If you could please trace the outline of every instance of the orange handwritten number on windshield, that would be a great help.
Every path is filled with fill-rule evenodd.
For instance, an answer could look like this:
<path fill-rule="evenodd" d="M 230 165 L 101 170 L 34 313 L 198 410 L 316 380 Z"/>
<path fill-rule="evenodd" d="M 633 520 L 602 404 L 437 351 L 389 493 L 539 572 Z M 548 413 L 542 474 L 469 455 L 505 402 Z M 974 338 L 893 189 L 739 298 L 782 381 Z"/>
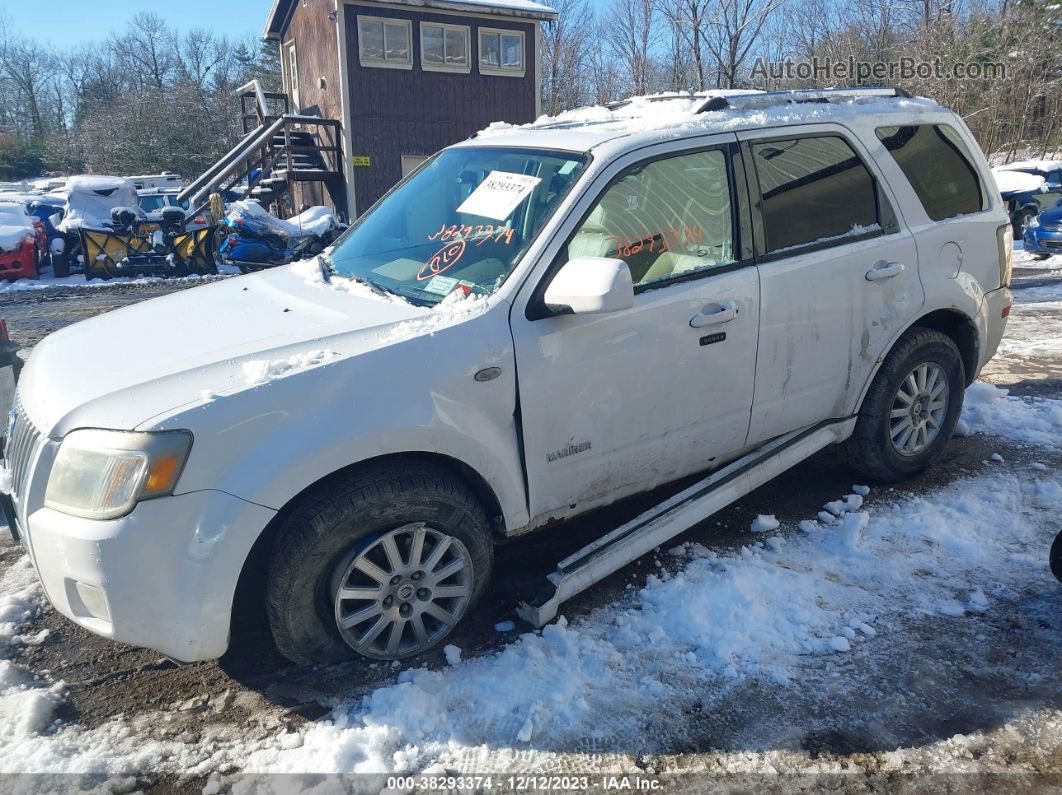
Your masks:
<path fill-rule="evenodd" d="M 453 267 L 461 258 L 465 251 L 466 244 L 464 238 L 458 238 L 449 242 L 437 251 L 420 270 L 416 277 L 417 281 L 425 281 Z"/>

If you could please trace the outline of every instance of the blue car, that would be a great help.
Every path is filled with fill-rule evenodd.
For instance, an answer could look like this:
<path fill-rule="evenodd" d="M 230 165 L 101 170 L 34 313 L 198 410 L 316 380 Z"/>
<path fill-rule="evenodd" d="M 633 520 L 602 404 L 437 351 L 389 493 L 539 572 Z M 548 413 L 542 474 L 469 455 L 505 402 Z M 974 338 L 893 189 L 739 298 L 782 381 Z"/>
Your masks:
<path fill-rule="evenodd" d="M 1024 249 L 1039 259 L 1044 259 L 1054 254 L 1062 254 L 1062 207 L 1061 202 L 1028 220 L 1023 237 Z"/>
<path fill-rule="evenodd" d="M 1023 237 L 1029 224 L 1039 213 L 1053 207 L 1062 196 L 1062 161 L 1023 161 L 998 167 L 994 171 L 1010 171 L 1041 178 L 1043 182 L 1038 188 L 1027 190 L 1000 190 L 1011 217 L 1016 239 Z"/>

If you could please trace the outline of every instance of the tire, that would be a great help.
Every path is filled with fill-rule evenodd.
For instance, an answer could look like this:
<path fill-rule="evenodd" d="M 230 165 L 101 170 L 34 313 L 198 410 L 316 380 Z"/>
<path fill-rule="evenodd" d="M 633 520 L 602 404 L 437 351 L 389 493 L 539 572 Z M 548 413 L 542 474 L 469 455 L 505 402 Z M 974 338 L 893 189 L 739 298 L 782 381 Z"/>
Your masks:
<path fill-rule="evenodd" d="M 51 255 L 52 276 L 57 278 L 70 276 L 69 263 L 65 252 L 52 252 Z"/>
<path fill-rule="evenodd" d="M 1062 583 L 1062 531 L 1056 537 L 1052 545 L 1050 553 L 1050 568 L 1055 577 Z"/>
<path fill-rule="evenodd" d="M 1038 215 L 1037 211 L 1030 208 L 1026 208 L 1021 210 L 1014 216 L 1013 225 L 1015 239 L 1019 240 L 1023 239 L 1024 233 L 1029 221 Z"/>
<path fill-rule="evenodd" d="M 852 466 L 864 475 L 881 482 L 897 482 L 921 473 L 943 453 L 961 412 L 966 381 L 965 370 L 959 351 L 952 339 L 937 331 L 916 326 L 903 336 L 889 353 L 875 377 L 860 409 L 854 433 L 845 443 L 845 451 Z M 908 408 L 908 415 L 894 418 L 891 413 Z M 919 378 L 929 384 L 929 390 L 911 389 L 920 387 Z M 916 398 L 908 402 L 905 395 L 913 391 L 919 393 Z M 931 396 L 942 381 L 947 385 L 935 396 Z M 942 408 L 937 405 L 942 395 L 945 404 Z M 909 435 L 906 430 L 909 424 L 915 428 Z M 925 429 L 925 436 L 917 429 L 920 425 Z"/>
<path fill-rule="evenodd" d="M 282 521 L 272 553 L 266 589 L 268 619 L 279 652 L 297 664 L 330 663 L 362 656 L 377 659 L 400 659 L 420 654 L 439 645 L 481 596 L 491 575 L 493 548 L 488 519 L 483 507 L 465 484 L 442 467 L 429 464 L 389 464 L 343 475 L 305 495 Z M 432 566 L 414 566 L 414 542 L 420 531 L 423 563 L 432 564 L 432 553 L 443 547 L 442 557 Z M 346 630 L 340 628 L 339 619 L 368 611 L 370 615 Z M 336 598 L 341 585 L 355 598 L 340 601 Z M 462 567 L 435 582 L 434 573 L 443 574 L 459 562 Z M 448 626 L 437 618 L 436 606 L 452 619 Z M 366 562 L 375 568 L 376 580 L 361 571 Z M 398 552 L 401 566 L 389 565 L 388 554 Z M 398 645 L 388 643 L 398 625 Z M 380 634 L 354 648 L 376 630 Z M 357 599 L 372 590 L 372 599 Z M 462 596 L 449 596 L 463 588 Z M 389 551 L 387 539 L 396 543 Z"/>

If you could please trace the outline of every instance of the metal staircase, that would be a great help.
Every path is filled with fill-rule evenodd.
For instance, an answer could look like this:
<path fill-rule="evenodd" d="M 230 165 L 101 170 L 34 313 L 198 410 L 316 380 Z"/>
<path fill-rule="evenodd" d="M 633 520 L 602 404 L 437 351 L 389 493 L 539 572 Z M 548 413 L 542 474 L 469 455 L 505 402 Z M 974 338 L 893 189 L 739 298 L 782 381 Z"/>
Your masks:
<path fill-rule="evenodd" d="M 246 183 L 245 195 L 267 205 L 282 197 L 299 182 L 318 182 L 323 184 L 341 220 L 347 221 L 346 183 L 344 179 L 340 121 L 289 113 L 287 96 L 281 93 L 264 91 L 257 79 L 238 89 L 241 111 L 241 122 L 244 134 L 240 142 L 182 191 L 178 198 L 189 202 L 197 214 L 208 204 L 210 193 L 224 193 Z"/>

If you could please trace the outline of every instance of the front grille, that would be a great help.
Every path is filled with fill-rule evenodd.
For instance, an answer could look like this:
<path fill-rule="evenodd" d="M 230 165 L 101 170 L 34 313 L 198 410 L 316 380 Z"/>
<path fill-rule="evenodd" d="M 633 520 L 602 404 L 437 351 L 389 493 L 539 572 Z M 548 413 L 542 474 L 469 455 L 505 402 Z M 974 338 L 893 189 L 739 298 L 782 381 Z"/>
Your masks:
<path fill-rule="evenodd" d="M 9 434 L 5 444 L 4 457 L 12 476 L 12 493 L 17 503 L 20 495 L 24 495 L 28 487 L 28 480 L 31 473 L 31 462 L 42 436 L 41 432 L 36 428 L 24 411 L 18 393 L 16 392 L 11 421 L 8 430 Z"/>
<path fill-rule="evenodd" d="M 1050 248 L 1062 248 L 1062 241 L 1048 240 L 1041 240 L 1040 243 L 1042 246 Z"/>
<path fill-rule="evenodd" d="M 1041 227 L 1044 231 L 1049 232 L 1056 233 L 1062 230 L 1062 225 L 1054 224 L 1042 224 Z"/>

